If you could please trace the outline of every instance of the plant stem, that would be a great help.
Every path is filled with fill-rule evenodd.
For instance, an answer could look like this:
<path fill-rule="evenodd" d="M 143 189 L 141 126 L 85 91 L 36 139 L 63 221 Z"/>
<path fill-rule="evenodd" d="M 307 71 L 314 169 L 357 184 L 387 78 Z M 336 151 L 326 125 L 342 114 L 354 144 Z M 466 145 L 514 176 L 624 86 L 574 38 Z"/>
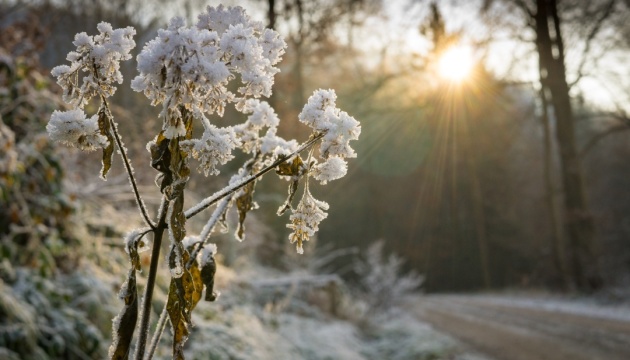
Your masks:
<path fill-rule="evenodd" d="M 150 267 L 144 294 L 141 312 L 141 319 L 138 338 L 135 355 L 135 360 L 143 360 L 147 339 L 149 322 L 150 318 L 152 297 L 157 273 L 157 267 L 160 254 L 161 244 L 164 232 L 167 227 L 166 220 L 168 210 L 169 202 L 164 195 L 159 212 L 159 220 L 154 232 L 154 239 Z"/>
<path fill-rule="evenodd" d="M 158 345 L 166 325 L 168 316 L 167 309 L 167 303 L 165 303 L 156 327 L 156 329 L 151 342 L 150 347 L 145 360 L 151 360 Z"/>
<path fill-rule="evenodd" d="M 289 155 L 281 157 L 269 165 L 258 172 L 234 184 L 229 186 L 218 192 L 206 198 L 196 205 L 185 211 L 186 220 L 194 216 L 220 200 L 262 176 L 268 172 L 289 159 L 307 148 L 311 146 L 325 135 L 325 131 L 316 135 L 303 144 L 295 151 Z"/>
<path fill-rule="evenodd" d="M 151 220 L 148 214 L 145 204 L 140 195 L 135 177 L 129 160 L 124 147 L 117 130 L 117 125 L 113 119 L 113 115 L 105 98 L 101 95 L 101 101 L 107 112 L 107 116 L 110 123 L 110 128 L 120 152 L 126 171 L 134 193 L 136 202 L 140 210 L 142 216 L 147 224 L 152 230 L 156 230 L 156 225 Z"/>

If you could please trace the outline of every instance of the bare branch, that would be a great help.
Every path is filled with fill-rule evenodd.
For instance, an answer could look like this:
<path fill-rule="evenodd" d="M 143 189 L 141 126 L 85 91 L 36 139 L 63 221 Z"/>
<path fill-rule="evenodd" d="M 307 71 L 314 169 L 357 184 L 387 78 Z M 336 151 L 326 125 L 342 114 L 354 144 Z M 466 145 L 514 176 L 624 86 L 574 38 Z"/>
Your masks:
<path fill-rule="evenodd" d="M 287 156 L 283 156 L 270 165 L 264 168 L 257 173 L 243 179 L 235 184 L 229 186 L 206 198 L 196 205 L 185 211 L 186 220 L 194 216 L 220 200 L 262 176 L 287 160 L 311 146 L 325 135 L 325 131 L 313 137 L 303 144 L 294 152 Z"/>
<path fill-rule="evenodd" d="M 622 122 L 622 123 L 609 128 L 606 130 L 592 137 L 580 151 L 579 153 L 579 157 L 582 158 L 598 143 L 602 140 L 610 135 L 623 131 L 630 130 L 630 118 L 623 116 L 619 115 L 615 115 L 616 118 Z"/>
<path fill-rule="evenodd" d="M 581 80 L 584 76 L 584 68 L 588 59 L 589 59 L 588 53 L 590 52 L 592 43 L 594 39 L 600 31 L 605 20 L 610 17 L 613 11 L 616 0 L 611 0 L 603 6 L 603 10 L 600 11 L 600 16 L 596 20 L 594 26 L 588 34 L 585 40 L 585 44 L 580 64 L 577 71 L 577 76 L 575 80 L 568 84 L 570 89 Z"/>

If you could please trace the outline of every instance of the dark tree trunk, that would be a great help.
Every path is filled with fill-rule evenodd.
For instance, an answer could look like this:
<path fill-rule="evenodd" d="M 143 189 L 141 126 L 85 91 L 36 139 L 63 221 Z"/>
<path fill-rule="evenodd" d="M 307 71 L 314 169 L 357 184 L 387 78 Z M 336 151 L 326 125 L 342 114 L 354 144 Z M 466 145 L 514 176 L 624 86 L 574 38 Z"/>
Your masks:
<path fill-rule="evenodd" d="M 537 36 L 536 44 L 539 57 L 541 84 L 544 88 L 548 89 L 555 119 L 556 132 L 560 154 L 560 163 L 564 196 L 564 213 L 566 230 L 569 246 L 569 264 L 575 286 L 582 291 L 590 291 L 602 285 L 594 252 L 594 224 L 586 202 L 582 170 L 577 150 L 575 136 L 575 122 L 569 92 L 564 61 L 564 47 L 560 29 L 560 19 L 557 12 L 557 0 L 536 0 L 537 8 L 535 16 L 535 28 Z"/>

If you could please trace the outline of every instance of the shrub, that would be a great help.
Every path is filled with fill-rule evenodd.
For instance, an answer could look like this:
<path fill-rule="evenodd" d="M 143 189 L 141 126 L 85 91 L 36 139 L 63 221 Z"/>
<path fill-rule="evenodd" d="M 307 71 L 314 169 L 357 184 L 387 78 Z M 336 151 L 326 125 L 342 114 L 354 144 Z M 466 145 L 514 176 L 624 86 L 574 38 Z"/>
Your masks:
<path fill-rule="evenodd" d="M 346 159 L 357 156 L 348 142 L 358 138 L 361 128 L 356 120 L 336 107 L 336 93 L 332 90 L 316 90 L 299 115 L 299 121 L 311 128 L 309 139 L 300 145 L 296 140 L 286 140 L 277 135 L 278 118 L 271 106 L 259 98 L 271 96 L 274 75 L 287 45 L 279 34 L 250 19 L 241 7 L 207 7 L 194 26 L 187 26 L 182 18 L 173 18 L 166 29 L 161 29 L 155 39 L 147 43 L 137 58 L 139 75 L 131 82 L 132 89 L 144 93 L 154 106 L 161 106 L 162 129 L 147 146 L 151 157 L 151 166 L 158 171 L 157 183 L 162 194 L 162 201 L 155 220 L 150 217 L 138 189 L 133 170 L 108 102 L 122 80 L 119 62 L 131 59 L 130 51 L 135 47 L 133 27 L 114 29 L 108 23 L 99 23 L 97 35 L 77 34 L 74 41 L 77 50 L 68 54 L 69 65 L 58 66 L 51 71 L 63 89 L 65 101 L 72 106 L 71 111 L 54 111 L 47 126 L 50 138 L 86 151 L 102 150 L 102 176 L 104 180 L 110 168 L 115 147 L 119 151 L 137 203 L 146 227 L 133 230 L 126 236 L 125 245 L 132 266 L 119 294 L 125 305 L 114 321 L 110 358 L 128 358 L 138 317 L 140 321 L 135 358 L 144 359 L 151 302 L 161 244 L 165 231 L 170 242 L 167 260 L 171 278 L 165 311 L 173 329 L 173 358 L 181 359 L 191 323 L 191 313 L 205 290 L 205 300 L 214 301 L 217 295 L 213 291 L 216 245 L 208 243 L 215 224 L 222 222 L 228 209 L 235 205 L 240 218 L 235 237 L 243 241 L 245 215 L 257 207 L 254 198 L 255 184 L 260 177 L 272 170 L 289 182 L 289 196 L 278 212 L 279 216 L 290 210 L 290 242 L 295 243 L 298 254 L 303 252 L 304 244 L 318 229 L 319 223 L 327 217 L 328 204 L 314 198 L 309 188 L 310 177 L 324 184 L 344 176 L 347 171 Z M 184 210 L 184 194 L 190 173 L 189 163 L 194 159 L 198 164 L 198 170 L 207 176 L 219 174 L 221 166 L 234 158 L 232 153 L 237 148 L 249 156 L 227 186 L 188 209 Z M 152 254 L 142 307 L 139 311 L 135 272 L 142 270 L 138 253 L 152 245 Z M 237 111 L 247 115 L 246 121 L 235 126 L 217 127 L 208 117 L 222 117 L 225 109 L 233 104 Z M 199 235 L 186 236 L 186 220 L 215 205 L 215 209 Z M 158 342 L 167 316 L 162 316 L 152 345 Z M 193 138 L 193 126 L 196 122 L 203 126 L 203 135 Z M 85 114 L 92 102 L 98 104 L 95 115 Z M 292 206 L 301 182 L 303 186 L 301 199 Z M 153 233 L 152 244 L 144 236 Z M 152 357 L 153 345 L 147 357 Z"/>

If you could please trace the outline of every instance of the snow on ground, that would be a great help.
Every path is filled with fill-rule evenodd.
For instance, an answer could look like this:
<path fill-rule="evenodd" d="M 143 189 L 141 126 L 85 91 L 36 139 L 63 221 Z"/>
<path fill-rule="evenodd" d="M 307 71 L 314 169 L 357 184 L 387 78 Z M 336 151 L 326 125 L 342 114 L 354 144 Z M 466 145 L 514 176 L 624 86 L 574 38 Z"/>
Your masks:
<path fill-rule="evenodd" d="M 630 321 L 630 306 L 628 303 L 610 304 L 602 304 L 601 300 L 597 297 L 572 297 L 549 294 L 491 294 L 475 295 L 476 298 L 483 299 L 489 303 L 526 308 L 540 309 L 562 313 L 581 315 L 600 318 L 615 319 Z"/>

